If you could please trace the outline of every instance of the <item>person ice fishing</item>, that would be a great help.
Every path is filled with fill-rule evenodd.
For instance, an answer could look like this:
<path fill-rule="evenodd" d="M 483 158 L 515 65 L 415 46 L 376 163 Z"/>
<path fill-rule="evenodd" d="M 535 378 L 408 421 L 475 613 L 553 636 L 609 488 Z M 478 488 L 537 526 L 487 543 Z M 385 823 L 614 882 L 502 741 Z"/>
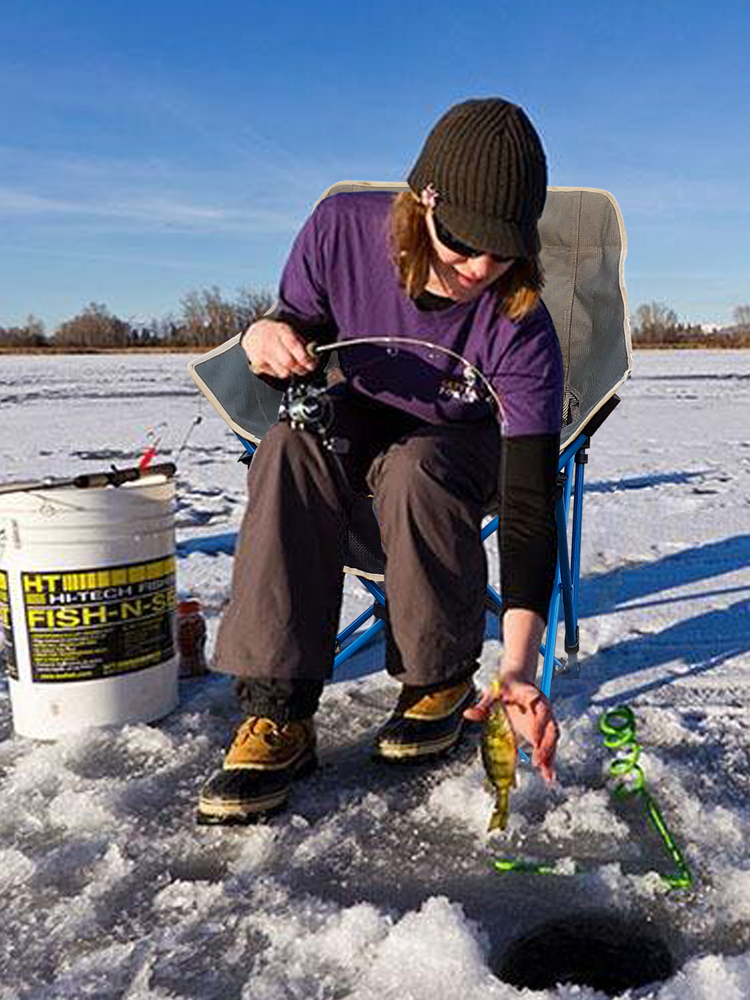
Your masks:
<path fill-rule="evenodd" d="M 200 790 L 199 817 L 208 822 L 242 822 L 286 804 L 294 782 L 316 764 L 315 714 L 332 665 L 342 597 L 349 513 L 356 496 L 372 495 L 385 557 L 387 606 L 385 667 L 402 684 L 394 709 L 376 734 L 375 753 L 388 762 L 433 758 L 457 745 L 467 719 L 481 720 L 501 696 L 517 735 L 533 747 L 532 762 L 550 779 L 559 730 L 549 701 L 534 684 L 553 581 L 556 558 L 555 498 L 563 395 L 562 355 L 552 321 L 541 299 L 538 223 L 546 200 L 547 170 L 542 142 L 524 110 L 508 101 L 493 97 L 463 101 L 449 109 L 432 128 L 401 192 L 338 193 L 322 200 L 298 234 L 282 274 L 276 310 L 248 327 L 240 341 L 255 375 L 280 380 L 313 375 L 320 361 L 307 350 L 308 342 L 396 336 L 426 341 L 458 353 L 486 377 L 501 408 L 461 380 L 461 366 L 445 353 L 382 349 L 375 344 L 341 351 L 328 400 L 333 412 L 332 433 L 348 446 L 334 457 L 323 449 L 320 435 L 279 422 L 267 430 L 252 460 L 248 476 L 248 504 L 239 536 L 230 597 L 217 633 L 215 668 L 235 676 L 244 716 L 222 761 Z M 498 508 L 503 650 L 496 684 L 479 697 L 473 680 L 483 643 L 487 565 L 480 534 L 483 515 Z"/>

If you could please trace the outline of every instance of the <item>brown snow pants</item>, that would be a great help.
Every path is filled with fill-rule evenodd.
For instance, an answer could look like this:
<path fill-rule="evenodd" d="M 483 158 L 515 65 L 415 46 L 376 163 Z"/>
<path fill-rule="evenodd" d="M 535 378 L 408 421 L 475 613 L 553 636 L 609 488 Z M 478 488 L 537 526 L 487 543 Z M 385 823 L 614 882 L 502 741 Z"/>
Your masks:
<path fill-rule="evenodd" d="M 351 393 L 332 396 L 335 412 L 331 435 L 349 443 L 339 462 L 322 447 L 319 435 L 280 423 L 270 428 L 253 456 L 248 475 L 248 503 L 237 545 L 230 598 L 218 631 L 215 662 L 218 670 L 241 677 L 240 693 L 251 713 L 301 718 L 314 712 L 325 679 L 332 673 L 346 562 L 349 514 L 355 497 L 371 493 L 384 551 L 388 641 L 387 669 L 405 685 L 438 685 L 472 674 L 483 644 L 483 616 L 487 569 L 480 533 L 483 512 L 497 491 L 500 438 L 496 421 L 434 426 Z M 292 703 L 291 711 L 273 711 L 273 699 Z"/>

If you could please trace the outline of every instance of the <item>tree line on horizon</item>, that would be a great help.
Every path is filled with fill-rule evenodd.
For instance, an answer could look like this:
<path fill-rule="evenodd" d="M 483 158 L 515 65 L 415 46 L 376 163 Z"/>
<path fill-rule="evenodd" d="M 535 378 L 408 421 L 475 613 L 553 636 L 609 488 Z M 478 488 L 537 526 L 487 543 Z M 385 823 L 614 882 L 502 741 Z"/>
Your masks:
<path fill-rule="evenodd" d="M 650 347 L 668 346 L 672 347 L 695 346 L 750 348 L 750 305 L 737 305 L 733 311 L 734 325 L 716 330 L 707 330 L 699 324 L 680 323 L 673 309 L 663 303 L 653 302 L 638 306 L 631 320 L 633 346 Z"/>
<path fill-rule="evenodd" d="M 163 350 L 193 347 L 202 349 L 217 346 L 246 329 L 249 324 L 266 314 L 276 299 L 270 291 L 241 288 L 234 298 L 226 297 L 216 285 L 206 289 L 190 291 L 182 297 L 178 314 L 139 324 L 116 316 L 104 304 L 92 303 L 75 316 L 63 322 L 49 335 L 40 320 L 31 315 L 21 326 L 0 327 L 0 349 L 55 350 L 86 350 L 148 348 Z M 681 347 L 698 346 L 750 348 L 750 305 L 738 305 L 733 312 L 735 325 L 719 330 L 708 331 L 698 324 L 681 323 L 673 309 L 660 301 L 639 305 L 631 319 L 633 345 L 639 347 Z"/>
<path fill-rule="evenodd" d="M 144 323 L 124 319 L 112 313 L 105 304 L 93 302 L 72 318 L 60 323 L 49 336 L 42 322 L 30 315 L 25 324 L 13 327 L 0 327 L 0 347 L 65 350 L 151 348 L 163 350 L 191 347 L 203 348 L 217 346 L 246 329 L 248 325 L 268 312 L 276 299 L 270 291 L 241 288 L 234 298 L 226 297 L 217 287 L 191 291 L 182 297 L 178 313 Z"/>

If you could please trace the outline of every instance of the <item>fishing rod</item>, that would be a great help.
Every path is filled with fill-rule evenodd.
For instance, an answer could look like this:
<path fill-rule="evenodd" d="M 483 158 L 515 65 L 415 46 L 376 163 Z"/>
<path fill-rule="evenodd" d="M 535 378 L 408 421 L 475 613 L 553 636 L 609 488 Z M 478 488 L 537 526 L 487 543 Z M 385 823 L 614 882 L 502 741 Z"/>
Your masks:
<path fill-rule="evenodd" d="M 417 338 L 390 336 L 377 336 L 364 338 L 351 338 L 322 345 L 312 341 L 307 346 L 307 351 L 313 357 L 328 351 L 336 351 L 343 347 L 365 346 L 374 343 L 386 345 L 405 345 L 426 348 L 431 351 L 436 351 L 450 357 L 464 365 L 463 376 L 468 388 L 472 389 L 477 381 L 481 382 L 494 403 L 501 418 L 504 419 L 503 407 L 499 397 L 488 380 L 477 366 L 468 361 L 464 356 L 457 352 L 433 342 Z"/>
<path fill-rule="evenodd" d="M 17 492 L 26 492 L 64 488 L 88 489 L 109 486 L 117 487 L 149 476 L 162 475 L 169 479 L 176 473 L 176 465 L 172 462 L 164 462 L 142 469 L 138 466 L 95 473 L 86 473 L 70 478 L 56 478 L 50 477 L 40 480 L 13 482 L 0 484 L 0 495 Z"/>
<path fill-rule="evenodd" d="M 335 454 L 348 452 L 348 442 L 330 437 L 327 432 L 333 421 L 333 407 L 328 385 L 303 377 L 292 376 L 283 394 L 278 415 L 278 420 L 288 422 L 293 429 L 304 429 L 319 434 L 328 450 Z M 354 338 L 322 344 L 312 341 L 305 346 L 309 356 L 315 358 L 326 352 L 373 344 L 382 345 L 398 350 L 398 345 L 415 346 L 447 355 L 464 366 L 462 375 L 465 387 L 464 400 L 475 403 L 481 398 L 478 386 L 480 382 L 495 405 L 503 422 L 504 411 L 499 397 L 488 380 L 478 368 L 457 352 L 430 341 L 414 338 L 382 336 L 367 338 Z"/>

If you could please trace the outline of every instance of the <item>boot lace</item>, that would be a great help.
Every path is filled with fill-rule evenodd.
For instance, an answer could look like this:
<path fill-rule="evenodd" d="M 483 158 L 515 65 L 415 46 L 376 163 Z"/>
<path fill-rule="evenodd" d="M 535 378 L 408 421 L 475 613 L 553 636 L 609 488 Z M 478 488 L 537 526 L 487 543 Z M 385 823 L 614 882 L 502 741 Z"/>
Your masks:
<path fill-rule="evenodd" d="M 241 745 L 254 741 L 261 740 L 270 746 L 278 746 L 286 742 L 284 731 L 274 720 L 258 715 L 253 715 L 244 720 L 237 731 L 235 741 Z"/>

